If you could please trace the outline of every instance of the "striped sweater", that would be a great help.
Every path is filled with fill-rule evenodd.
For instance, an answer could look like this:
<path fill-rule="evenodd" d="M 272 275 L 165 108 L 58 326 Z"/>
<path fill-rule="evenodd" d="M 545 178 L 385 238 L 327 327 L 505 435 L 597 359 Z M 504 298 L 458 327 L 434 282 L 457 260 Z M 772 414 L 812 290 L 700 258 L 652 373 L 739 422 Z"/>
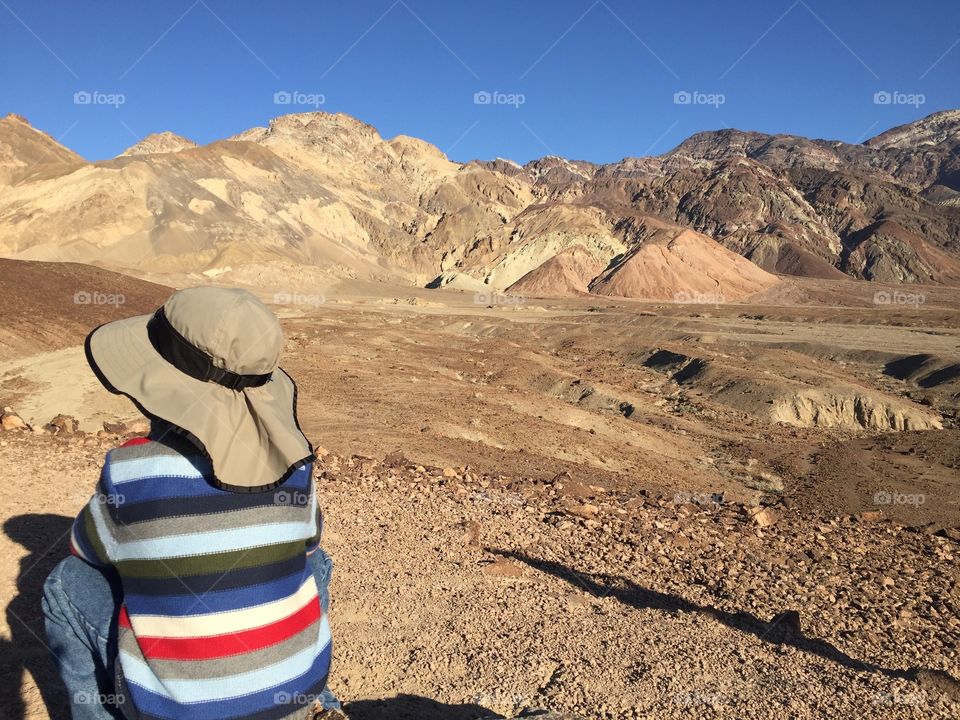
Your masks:
<path fill-rule="evenodd" d="M 159 441 L 137 439 L 109 452 L 95 494 L 74 523 L 70 551 L 94 565 L 116 569 L 124 592 L 118 623 L 117 694 L 124 697 L 123 712 L 133 718 L 174 720 L 276 720 L 305 717 L 308 705 L 324 688 L 330 664 L 331 640 L 327 619 L 321 611 L 317 586 L 306 556 L 318 546 L 320 530 L 311 464 L 299 468 L 277 489 L 264 492 L 234 492 L 214 487 L 210 462 L 183 438 L 168 438 Z"/>

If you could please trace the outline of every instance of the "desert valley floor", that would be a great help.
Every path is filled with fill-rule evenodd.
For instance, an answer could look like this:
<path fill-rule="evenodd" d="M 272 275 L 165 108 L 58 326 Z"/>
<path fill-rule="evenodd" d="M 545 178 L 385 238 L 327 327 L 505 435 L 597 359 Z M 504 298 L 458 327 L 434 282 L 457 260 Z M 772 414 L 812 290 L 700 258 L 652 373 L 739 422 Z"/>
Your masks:
<path fill-rule="evenodd" d="M 923 304 L 875 303 L 875 294 L 899 289 L 849 280 L 790 279 L 748 304 L 701 305 L 629 301 L 600 297 L 547 300 L 347 283 L 276 307 L 288 336 L 283 365 L 300 383 L 300 423 L 323 454 L 316 471 L 326 515 L 325 545 L 336 561 L 331 617 L 337 641 L 331 686 L 348 702 L 352 718 L 503 718 L 530 707 L 547 707 L 585 718 L 957 717 L 960 712 L 960 546 L 960 290 L 925 286 Z M 65 705 L 45 655 L 38 601 L 43 576 L 66 551 L 65 532 L 92 489 L 104 451 L 123 440 L 101 425 L 137 417 L 131 406 L 102 390 L 84 364 L 81 342 L 86 330 L 104 320 L 151 310 L 169 289 L 83 266 L 60 265 L 31 296 L 31 271 L 2 260 L 12 296 L 30 299 L 0 308 L 0 402 L 39 429 L 60 413 L 78 419 L 79 430 L 0 432 L 3 468 L 0 579 L 8 604 L 2 639 L 3 718 L 65 718 Z M 127 297 L 120 308 L 45 303 L 39 299 L 99 285 Z"/>

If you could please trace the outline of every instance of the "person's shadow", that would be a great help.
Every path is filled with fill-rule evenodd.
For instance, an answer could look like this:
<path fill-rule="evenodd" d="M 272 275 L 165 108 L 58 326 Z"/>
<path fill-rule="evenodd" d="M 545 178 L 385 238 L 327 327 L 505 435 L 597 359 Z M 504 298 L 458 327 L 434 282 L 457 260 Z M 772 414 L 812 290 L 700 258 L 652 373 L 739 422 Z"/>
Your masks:
<path fill-rule="evenodd" d="M 402 694 L 393 698 L 372 700 L 363 700 L 347 703 L 345 709 L 348 713 L 350 720 L 504 720 L 504 716 L 476 704 L 466 704 L 454 705 L 446 704 L 421 696 Z M 553 718 L 558 716 L 543 710 L 532 709 L 514 717 L 534 720 L 547 717 Z"/>
<path fill-rule="evenodd" d="M 746 611 L 732 612 L 690 601 L 682 597 L 647 588 L 619 575 L 583 572 L 553 561 L 529 556 L 518 552 L 493 548 L 485 548 L 491 553 L 523 563 L 539 571 L 555 576 L 581 588 L 595 597 L 601 598 L 609 596 L 626 605 L 636 608 L 653 608 L 671 612 L 699 613 L 740 632 L 751 634 L 768 643 L 789 646 L 858 672 L 876 673 L 892 678 L 899 678 L 913 681 L 926 691 L 943 693 L 954 702 L 960 701 L 960 681 L 942 670 L 916 667 L 902 668 L 888 668 L 872 662 L 851 657 L 826 640 L 808 636 L 803 633 L 798 611 L 784 611 L 767 622 Z"/>
<path fill-rule="evenodd" d="M 16 585 L 17 593 L 6 606 L 6 617 L 11 640 L 0 640 L 0 707 L 4 708 L 3 717 L 12 720 L 24 720 L 27 716 L 27 706 L 21 694 L 27 672 L 33 677 L 51 720 L 69 720 L 70 714 L 68 697 L 46 643 L 41 601 L 44 581 L 54 566 L 68 554 L 67 539 L 73 520 L 64 516 L 52 514 L 26 514 L 10 518 L 2 525 L 6 536 L 30 551 L 21 560 Z"/>
<path fill-rule="evenodd" d="M 479 705 L 472 704 L 452 705 L 441 703 L 426 697 L 403 694 L 393 698 L 370 700 L 362 700 L 346 703 L 345 710 L 351 720 L 489 720 L 502 719 L 503 717 Z"/>

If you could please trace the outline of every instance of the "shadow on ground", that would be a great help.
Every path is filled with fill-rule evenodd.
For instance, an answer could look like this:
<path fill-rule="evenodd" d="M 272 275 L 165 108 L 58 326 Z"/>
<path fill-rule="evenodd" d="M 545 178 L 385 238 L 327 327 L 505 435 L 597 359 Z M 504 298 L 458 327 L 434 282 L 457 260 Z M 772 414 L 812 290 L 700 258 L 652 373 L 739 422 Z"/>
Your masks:
<path fill-rule="evenodd" d="M 429 698 L 413 695 L 401 695 L 388 699 L 364 700 L 348 703 L 345 708 L 351 720 L 491 720 L 503 717 L 481 706 L 473 704 L 451 705 L 438 702 Z"/>
<path fill-rule="evenodd" d="M 531 557 L 518 552 L 487 548 L 491 553 L 523 563 L 541 572 L 547 573 L 580 587 L 595 597 L 612 597 L 631 607 L 660 609 L 669 612 L 691 612 L 703 614 L 735 630 L 751 634 L 768 643 L 790 646 L 859 672 L 879 673 L 892 678 L 901 678 L 918 682 L 926 690 L 944 693 L 955 702 L 960 700 L 960 683 L 945 671 L 922 668 L 899 669 L 886 667 L 851 657 L 827 641 L 805 636 L 802 631 L 799 613 L 787 610 L 767 622 L 745 611 L 730 612 L 692 602 L 678 596 L 642 587 L 631 580 L 618 575 L 585 573 L 552 561 Z"/>
<path fill-rule="evenodd" d="M 21 693 L 27 672 L 32 676 L 40 692 L 40 699 L 47 707 L 51 720 L 69 720 L 69 705 L 65 690 L 46 645 L 41 602 L 44 581 L 54 566 L 67 555 L 67 539 L 72 523 L 72 518 L 53 514 L 26 514 L 9 518 L 2 526 L 6 535 L 29 551 L 21 560 L 16 585 L 17 593 L 7 604 L 6 613 L 11 639 L 0 641 L 0 706 L 4 709 L 2 716 L 11 720 L 22 720 L 27 717 L 27 706 Z"/>

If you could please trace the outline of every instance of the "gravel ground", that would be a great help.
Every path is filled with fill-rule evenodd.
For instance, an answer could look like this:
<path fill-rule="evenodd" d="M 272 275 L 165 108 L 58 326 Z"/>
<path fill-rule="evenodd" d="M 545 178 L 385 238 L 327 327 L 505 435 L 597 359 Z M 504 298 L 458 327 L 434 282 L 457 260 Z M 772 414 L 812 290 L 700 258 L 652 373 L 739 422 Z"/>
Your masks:
<path fill-rule="evenodd" d="M 960 716 L 960 577 L 957 538 L 912 531 L 870 518 L 805 516 L 783 504 L 757 508 L 608 491 L 561 475 L 550 482 L 475 473 L 469 468 L 426 468 L 395 453 L 381 460 L 327 455 L 316 469 L 326 515 L 324 544 L 336 561 L 331 614 L 336 646 L 332 684 L 355 720 L 398 718 L 451 719 L 510 716 L 531 708 L 547 708 L 581 718 L 736 718 L 827 717 L 952 718 Z M 88 494 L 105 449 L 119 440 L 105 435 L 42 436 L 7 431 L 0 442 L 5 478 L 3 486 L 2 588 L 9 603 L 2 641 L 4 718 L 65 718 L 63 701 L 41 642 L 38 596 L 44 574 L 66 551 L 63 533 Z"/>

